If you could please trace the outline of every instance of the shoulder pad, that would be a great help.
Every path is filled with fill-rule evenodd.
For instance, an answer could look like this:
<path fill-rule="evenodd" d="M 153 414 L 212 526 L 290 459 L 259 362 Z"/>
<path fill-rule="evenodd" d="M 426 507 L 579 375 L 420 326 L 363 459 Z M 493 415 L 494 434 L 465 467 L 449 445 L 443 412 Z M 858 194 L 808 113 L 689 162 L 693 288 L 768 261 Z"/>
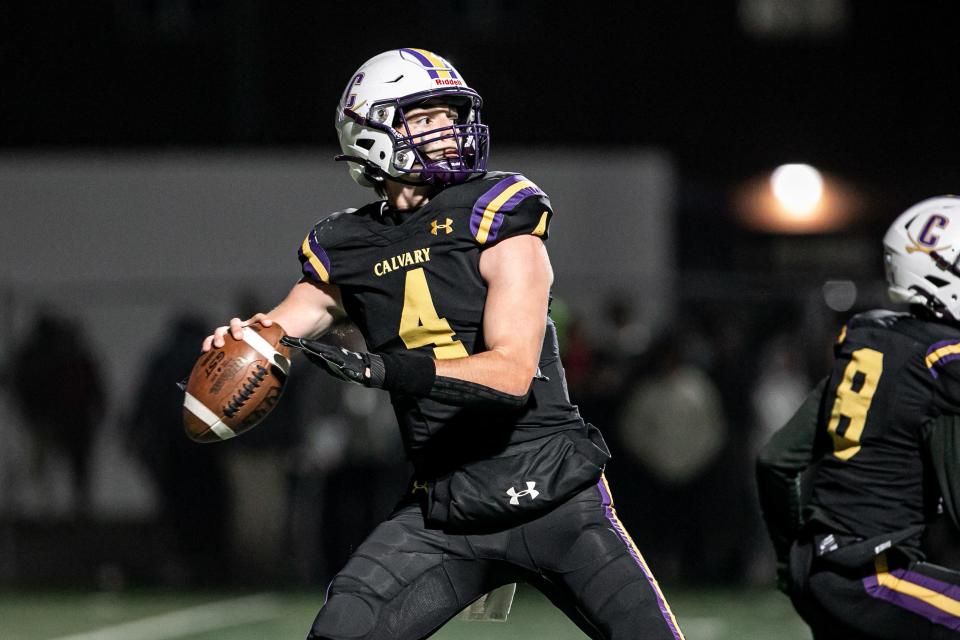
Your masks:
<path fill-rule="evenodd" d="M 379 214 L 383 207 L 384 201 L 376 201 L 359 208 L 349 208 L 331 214 L 317 222 L 314 229 L 321 244 L 328 248 L 350 239 L 357 231 L 361 221 L 371 216 Z"/>
<path fill-rule="evenodd" d="M 470 221 L 470 230 L 479 244 L 491 244 L 514 235 L 530 234 L 547 237 L 548 225 L 552 212 L 547 195 L 534 183 L 521 174 L 491 173 L 483 182 L 484 189 L 473 205 Z"/>
<path fill-rule="evenodd" d="M 351 208 L 336 212 L 320 220 L 308 233 L 299 247 L 298 254 L 303 275 L 314 282 L 331 283 L 331 262 L 327 251 L 350 237 L 354 230 L 354 224 L 358 218 L 368 214 L 372 209 L 379 210 L 380 202 L 375 202 L 358 209 Z"/>
<path fill-rule="evenodd" d="M 846 324 L 842 327 L 834 346 L 835 349 L 841 349 L 849 331 L 864 328 L 889 328 L 895 325 L 899 321 L 909 317 L 909 314 L 903 313 L 898 313 L 883 309 L 877 309 L 858 314 L 849 319 Z"/>
<path fill-rule="evenodd" d="M 847 325 L 848 329 L 867 328 L 873 327 L 880 328 L 887 328 L 891 327 L 901 320 L 911 316 L 907 313 L 900 313 L 882 309 L 878 309 L 861 313 L 854 316 L 848 321 Z"/>

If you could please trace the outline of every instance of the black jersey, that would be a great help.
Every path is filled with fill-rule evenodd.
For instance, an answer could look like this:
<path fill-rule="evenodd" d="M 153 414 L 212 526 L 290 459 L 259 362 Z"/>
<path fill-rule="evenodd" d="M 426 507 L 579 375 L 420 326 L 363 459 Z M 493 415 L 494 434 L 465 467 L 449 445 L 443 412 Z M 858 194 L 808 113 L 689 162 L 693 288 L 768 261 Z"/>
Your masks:
<path fill-rule="evenodd" d="M 419 209 L 394 217 L 384 201 L 334 214 L 320 221 L 309 233 L 299 249 L 304 275 L 314 281 L 338 285 L 346 312 L 360 330 L 372 352 L 419 350 L 437 359 L 465 357 L 485 350 L 482 324 L 487 288 L 478 268 L 481 251 L 509 237 L 529 233 L 547 240 L 552 211 L 548 197 L 532 182 L 520 174 L 492 172 L 482 177 L 441 191 Z M 429 399 L 393 394 L 392 399 L 408 455 L 420 474 L 434 475 L 465 461 L 497 454 L 509 445 L 534 439 L 549 433 L 584 426 L 577 410 L 569 401 L 554 328 L 549 316 L 539 364 L 541 374 L 533 383 L 527 404 L 518 410 L 482 411 L 442 404 Z"/>
<path fill-rule="evenodd" d="M 814 445 L 814 466 L 810 496 L 804 516 L 810 531 L 826 531 L 866 538 L 920 526 L 927 520 L 939 494 L 930 471 L 924 472 L 925 431 L 932 420 L 942 414 L 957 414 L 960 407 L 960 330 L 952 326 L 887 311 L 874 311 L 854 316 L 843 329 L 835 349 L 836 360 L 821 401 L 818 418 L 819 427 Z M 919 546 L 919 533 L 902 544 L 913 547 Z"/>

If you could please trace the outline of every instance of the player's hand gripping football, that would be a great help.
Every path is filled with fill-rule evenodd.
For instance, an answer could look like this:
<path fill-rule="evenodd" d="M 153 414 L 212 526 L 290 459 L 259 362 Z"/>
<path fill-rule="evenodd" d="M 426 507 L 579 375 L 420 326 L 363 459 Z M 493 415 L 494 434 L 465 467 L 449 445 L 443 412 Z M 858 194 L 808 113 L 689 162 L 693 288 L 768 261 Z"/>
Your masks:
<path fill-rule="evenodd" d="M 284 336 L 280 342 L 289 347 L 300 349 L 312 363 L 325 369 L 333 375 L 345 381 L 378 388 L 382 386 L 384 365 L 382 359 L 378 354 L 353 351 L 319 341 L 297 337 Z"/>
<path fill-rule="evenodd" d="M 236 317 L 231 319 L 228 325 L 217 327 L 212 334 L 206 337 L 201 346 L 202 352 L 207 352 L 214 348 L 222 348 L 225 343 L 225 338 L 228 333 L 232 336 L 234 340 L 243 340 L 243 328 L 258 323 L 265 327 L 269 327 L 274 324 L 273 320 L 264 313 L 258 313 L 244 321 Z"/>

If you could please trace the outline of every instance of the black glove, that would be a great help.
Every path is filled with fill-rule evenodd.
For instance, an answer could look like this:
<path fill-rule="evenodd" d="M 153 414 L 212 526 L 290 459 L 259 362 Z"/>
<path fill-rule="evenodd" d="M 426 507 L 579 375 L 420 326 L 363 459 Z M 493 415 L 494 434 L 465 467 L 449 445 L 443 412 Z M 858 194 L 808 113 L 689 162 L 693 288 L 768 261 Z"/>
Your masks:
<path fill-rule="evenodd" d="M 369 387 L 382 388 L 384 380 L 384 364 L 381 356 L 374 353 L 353 351 L 316 340 L 287 336 L 282 336 L 280 343 L 290 347 L 300 349 L 313 364 L 323 367 L 333 375 L 345 381 L 359 384 Z"/>

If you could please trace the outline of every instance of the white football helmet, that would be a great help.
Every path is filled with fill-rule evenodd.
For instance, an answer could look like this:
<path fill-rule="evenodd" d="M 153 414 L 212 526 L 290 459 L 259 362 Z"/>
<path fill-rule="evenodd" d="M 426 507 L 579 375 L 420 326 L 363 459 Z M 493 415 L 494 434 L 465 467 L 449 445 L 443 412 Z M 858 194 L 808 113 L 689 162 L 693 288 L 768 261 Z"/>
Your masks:
<path fill-rule="evenodd" d="M 954 321 L 960 320 L 960 213 L 960 198 L 953 196 L 941 196 L 925 200 L 911 207 L 897 217 L 883 238 L 886 276 L 890 298 L 895 301 L 926 306 L 939 317 Z"/>
<path fill-rule="evenodd" d="M 336 125 L 342 152 L 336 159 L 349 162 L 351 176 L 361 185 L 371 187 L 388 177 L 407 184 L 456 184 L 485 171 L 489 150 L 489 130 L 480 120 L 482 100 L 448 61 L 433 53 L 422 49 L 404 48 L 385 52 L 370 59 L 360 67 L 349 82 L 337 107 Z M 458 113 L 456 124 L 417 135 L 415 144 L 404 116 L 404 111 L 429 99 L 455 107 Z M 457 154 L 450 154 L 438 161 L 432 161 L 417 148 L 440 139 L 456 140 Z"/>

